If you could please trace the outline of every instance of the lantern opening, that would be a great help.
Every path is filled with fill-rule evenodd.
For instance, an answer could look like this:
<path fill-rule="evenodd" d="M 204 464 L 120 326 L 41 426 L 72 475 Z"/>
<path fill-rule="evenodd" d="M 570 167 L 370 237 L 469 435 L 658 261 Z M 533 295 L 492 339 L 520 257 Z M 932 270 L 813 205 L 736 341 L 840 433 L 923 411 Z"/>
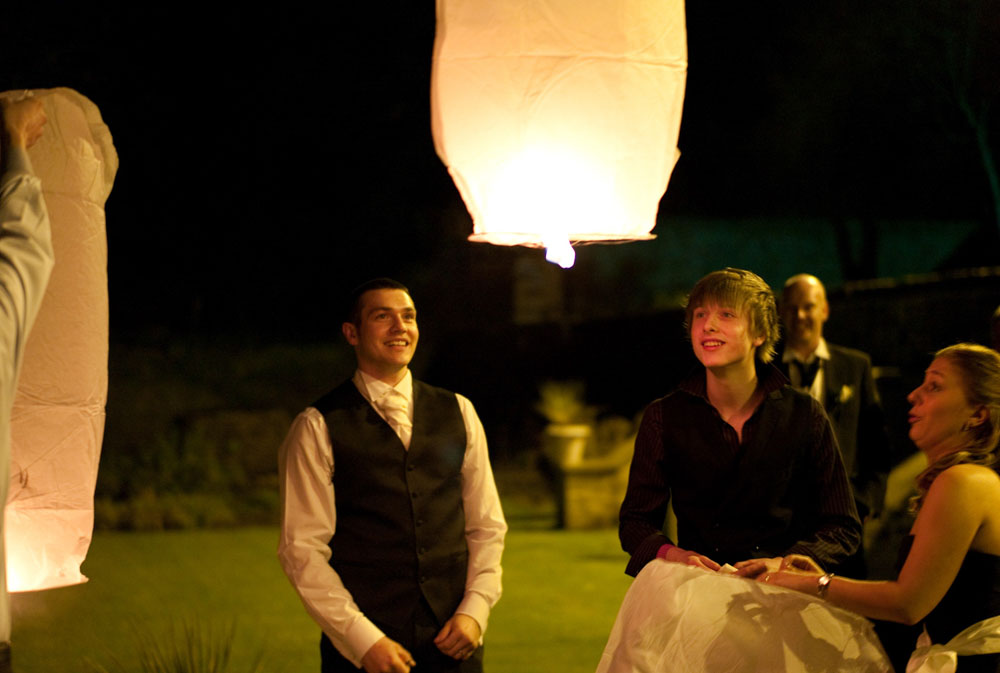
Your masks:
<path fill-rule="evenodd" d="M 74 545 L 67 546 L 67 530 L 90 530 L 92 526 L 92 516 L 89 512 L 44 510 L 36 512 L 8 508 L 5 524 L 7 540 L 11 541 L 6 550 L 6 575 L 9 591 L 13 593 L 55 588 L 79 584 L 89 581 L 80 571 L 89 543 L 89 537 L 77 537 Z"/>
<path fill-rule="evenodd" d="M 582 154 L 569 148 L 538 147 L 527 150 L 501 164 L 486 181 L 488 187 L 482 196 L 483 207 L 479 221 L 479 232 L 473 240 L 503 245 L 511 244 L 541 246 L 547 249 L 546 259 L 565 268 L 571 267 L 576 259 L 570 241 L 589 241 L 610 228 L 619 229 L 629 216 L 621 207 L 622 199 L 615 193 L 613 176 Z"/>

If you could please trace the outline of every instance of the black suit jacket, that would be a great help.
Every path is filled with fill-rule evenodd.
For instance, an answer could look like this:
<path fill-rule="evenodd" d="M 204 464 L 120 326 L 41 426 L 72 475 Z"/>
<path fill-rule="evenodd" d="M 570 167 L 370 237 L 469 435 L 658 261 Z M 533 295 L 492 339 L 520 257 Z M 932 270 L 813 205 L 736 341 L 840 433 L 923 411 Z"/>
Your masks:
<path fill-rule="evenodd" d="M 848 476 L 854 490 L 859 516 L 863 519 L 867 516 L 876 516 L 882 511 L 887 477 L 891 467 L 892 455 L 879 396 L 874 382 L 870 357 L 864 352 L 827 343 L 831 358 L 823 366 L 825 395 L 824 406 L 834 428 Z M 788 376 L 788 363 L 778 363 L 784 373 Z"/>

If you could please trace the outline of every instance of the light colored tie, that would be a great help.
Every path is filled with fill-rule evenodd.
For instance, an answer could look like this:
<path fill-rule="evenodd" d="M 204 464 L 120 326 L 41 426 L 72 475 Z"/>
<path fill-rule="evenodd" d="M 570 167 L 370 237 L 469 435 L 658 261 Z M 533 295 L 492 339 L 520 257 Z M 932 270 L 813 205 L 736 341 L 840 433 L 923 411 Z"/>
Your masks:
<path fill-rule="evenodd" d="M 403 394 L 391 390 L 379 400 L 377 405 L 383 416 L 399 437 L 405 448 L 409 449 L 413 426 L 408 413 L 408 402 Z"/>

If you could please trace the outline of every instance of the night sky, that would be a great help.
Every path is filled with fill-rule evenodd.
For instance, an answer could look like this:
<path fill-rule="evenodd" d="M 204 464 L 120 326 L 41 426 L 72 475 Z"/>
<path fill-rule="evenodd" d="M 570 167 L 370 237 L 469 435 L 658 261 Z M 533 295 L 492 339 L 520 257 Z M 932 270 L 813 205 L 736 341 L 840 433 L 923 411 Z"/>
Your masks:
<path fill-rule="evenodd" d="M 462 250 L 473 225 L 432 146 L 428 98 L 434 25 L 434 3 L 412 0 L 315 9 L 277 3 L 265 11 L 186 5 L 13 9 L 0 26 L 0 90 L 72 86 L 99 105 L 122 162 L 107 208 L 113 330 L 160 324 L 203 330 L 250 329 L 264 333 L 336 324 L 316 314 L 317 297 L 326 305 L 346 287 L 374 275 L 448 274 L 471 259 Z M 746 4 L 742 10 L 713 3 L 691 3 L 688 9 L 689 79 L 680 139 L 682 156 L 661 205 L 660 220 L 677 214 L 704 217 L 752 216 L 991 220 L 993 207 L 977 147 L 948 88 L 948 42 L 957 36 L 970 45 L 971 67 L 962 71 L 974 101 L 996 101 L 1000 17 L 985 14 L 987 2 L 936 3 L 931 0 L 888 0 L 875 6 L 859 0 L 837 0 L 815 5 L 784 1 Z M 979 33 L 968 33 L 971 15 Z"/>

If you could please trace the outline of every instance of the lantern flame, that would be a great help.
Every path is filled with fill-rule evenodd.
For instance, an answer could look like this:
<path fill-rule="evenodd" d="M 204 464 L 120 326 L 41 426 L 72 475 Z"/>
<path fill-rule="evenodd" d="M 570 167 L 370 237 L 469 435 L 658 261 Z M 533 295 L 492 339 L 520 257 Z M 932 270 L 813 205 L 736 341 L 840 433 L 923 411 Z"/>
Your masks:
<path fill-rule="evenodd" d="M 565 269 L 571 268 L 575 262 L 575 252 L 569 241 L 548 241 L 546 244 L 546 260 L 556 264 Z"/>

